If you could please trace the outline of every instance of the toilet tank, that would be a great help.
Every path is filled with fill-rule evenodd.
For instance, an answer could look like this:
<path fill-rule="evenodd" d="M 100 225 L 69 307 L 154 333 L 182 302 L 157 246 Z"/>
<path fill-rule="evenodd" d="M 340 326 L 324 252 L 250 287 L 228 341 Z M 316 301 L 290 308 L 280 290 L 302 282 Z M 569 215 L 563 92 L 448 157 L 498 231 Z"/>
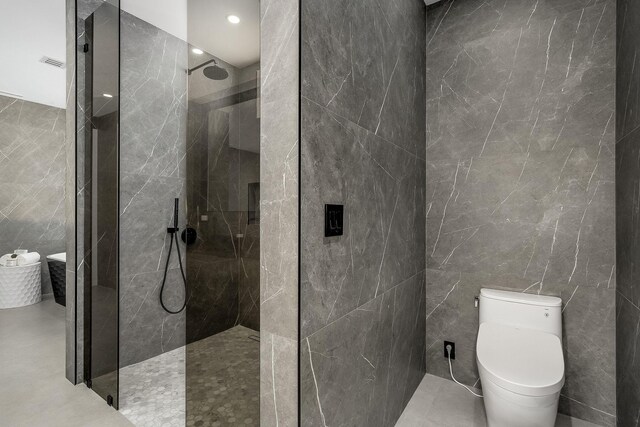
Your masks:
<path fill-rule="evenodd" d="M 556 297 L 505 291 L 483 288 L 480 293 L 479 316 L 480 324 L 485 322 L 496 323 L 540 331 L 557 335 L 562 341 L 562 327 L 561 310 L 562 302 L 560 298 Z"/>

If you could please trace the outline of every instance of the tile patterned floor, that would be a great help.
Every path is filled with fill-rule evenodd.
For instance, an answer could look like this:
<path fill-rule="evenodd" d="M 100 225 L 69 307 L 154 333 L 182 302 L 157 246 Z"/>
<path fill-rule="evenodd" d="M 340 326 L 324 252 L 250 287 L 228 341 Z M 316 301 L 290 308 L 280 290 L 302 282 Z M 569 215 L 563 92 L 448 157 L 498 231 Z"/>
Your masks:
<path fill-rule="evenodd" d="M 124 368 L 120 372 L 120 412 L 138 427 L 155 427 L 159 425 L 170 427 L 181 427 L 255 426 L 259 425 L 259 342 L 255 340 L 259 333 L 241 326 L 237 326 L 226 331 L 164 354 Z"/>
<path fill-rule="evenodd" d="M 185 348 L 182 347 L 136 364 L 120 369 L 120 412 L 137 427 L 154 427 L 162 425 L 168 427 L 184 427 L 185 411 Z"/>
<path fill-rule="evenodd" d="M 422 381 L 397 423 L 395 427 L 486 427 L 486 418 L 482 399 L 473 396 L 466 390 L 452 381 L 427 374 Z M 556 427 L 598 427 L 594 424 L 563 415 L 559 415 L 556 421 Z"/>
<path fill-rule="evenodd" d="M 217 335 L 121 370 L 121 414 L 107 406 L 103 400 L 83 385 L 73 386 L 64 377 L 64 308 L 50 300 L 20 309 L 0 310 L 0 357 L 2 361 L 0 389 L 0 426 L 92 427 L 147 426 L 189 427 L 224 426 L 257 426 L 259 417 L 258 391 L 259 387 L 259 343 L 250 338 L 258 333 L 243 327 L 236 327 Z M 450 426 L 486 426 L 483 402 L 449 380 L 426 375 L 395 427 Z M 556 427 L 594 427 L 594 424 L 560 415 Z M 188 417 L 185 422 L 185 395 L 188 396 Z M 185 373 L 189 378 L 189 388 L 185 391 Z"/>
<path fill-rule="evenodd" d="M 259 426 L 259 391 L 260 387 L 259 368 L 260 346 L 257 332 L 242 326 L 237 326 L 229 330 L 187 346 L 187 427 L 248 426 Z"/>

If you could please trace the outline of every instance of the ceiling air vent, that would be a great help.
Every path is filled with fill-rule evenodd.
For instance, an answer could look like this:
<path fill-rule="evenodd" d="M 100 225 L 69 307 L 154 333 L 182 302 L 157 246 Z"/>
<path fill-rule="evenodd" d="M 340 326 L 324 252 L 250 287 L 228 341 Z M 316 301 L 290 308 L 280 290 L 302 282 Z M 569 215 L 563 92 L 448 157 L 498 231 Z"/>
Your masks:
<path fill-rule="evenodd" d="M 40 62 L 59 68 L 65 68 L 65 63 L 62 61 L 57 60 L 46 56 L 43 56 L 40 60 Z"/>

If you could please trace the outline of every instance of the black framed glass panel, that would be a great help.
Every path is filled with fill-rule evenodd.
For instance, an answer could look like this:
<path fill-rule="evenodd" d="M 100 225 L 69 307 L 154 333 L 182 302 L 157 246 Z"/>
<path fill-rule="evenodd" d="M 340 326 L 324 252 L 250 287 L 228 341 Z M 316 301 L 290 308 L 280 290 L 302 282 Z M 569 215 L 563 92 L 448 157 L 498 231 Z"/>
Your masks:
<path fill-rule="evenodd" d="M 78 87 L 77 100 L 82 118 L 78 123 L 76 163 L 80 190 L 77 196 L 78 214 L 78 241 L 82 249 L 82 274 L 78 274 L 78 289 L 83 293 L 84 309 L 84 375 L 87 385 L 114 407 L 118 408 L 118 338 L 119 334 L 118 313 L 119 308 L 118 287 L 118 181 L 119 171 L 119 6 L 117 1 L 102 3 L 83 20 L 79 20 L 79 41 L 77 57 L 78 75 L 77 83 Z M 78 8 L 81 14 L 90 5 L 82 3 Z"/>

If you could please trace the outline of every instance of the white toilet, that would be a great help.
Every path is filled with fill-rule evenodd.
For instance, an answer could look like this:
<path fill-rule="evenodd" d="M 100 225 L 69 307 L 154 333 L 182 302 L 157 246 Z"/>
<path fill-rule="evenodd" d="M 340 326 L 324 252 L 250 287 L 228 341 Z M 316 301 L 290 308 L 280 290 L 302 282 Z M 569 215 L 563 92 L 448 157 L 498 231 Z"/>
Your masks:
<path fill-rule="evenodd" d="M 479 317 L 479 329 L 477 341 L 477 363 L 483 391 L 485 408 L 489 427 L 554 427 L 560 391 L 565 381 L 562 343 L 561 298 L 488 289 L 482 289 L 480 294 Z"/>

